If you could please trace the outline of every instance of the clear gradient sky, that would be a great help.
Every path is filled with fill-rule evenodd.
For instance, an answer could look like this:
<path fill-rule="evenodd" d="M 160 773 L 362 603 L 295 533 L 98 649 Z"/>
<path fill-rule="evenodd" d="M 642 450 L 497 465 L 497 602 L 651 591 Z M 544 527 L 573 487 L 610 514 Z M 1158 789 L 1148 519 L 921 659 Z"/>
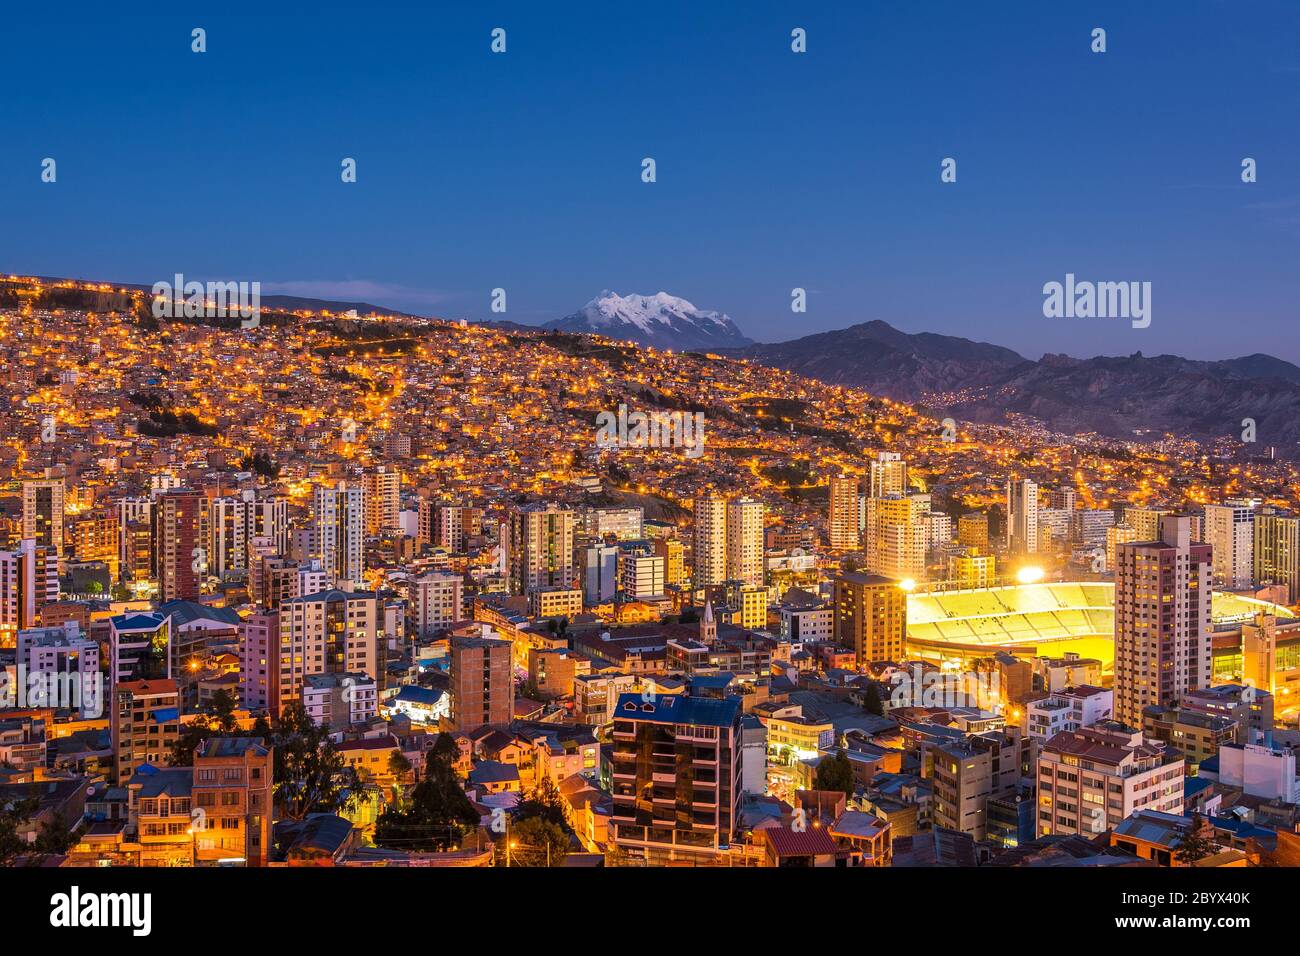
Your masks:
<path fill-rule="evenodd" d="M 956 334 L 1009 346 L 1028 356 L 1174 352 L 1209 359 L 1264 351 L 1300 363 L 1300 4 L 1296 0 L 1111 3 L 1034 2 L 652 3 L 402 4 L 12 4 L 0 40 L 0 270 L 150 283 L 182 271 L 188 278 L 261 280 L 264 290 L 364 300 L 446 318 L 488 318 L 490 289 L 507 288 L 510 319 L 533 324 L 574 311 L 601 290 L 672 293 L 731 315 L 749 336 L 771 342 L 878 318 L 905 330 Z M 1041 286 L 1070 272 L 1082 279 L 1152 281 L 1152 326 L 1139 330 L 1120 320 L 1043 318 Z M 1242 184 L 1239 165 L 1246 155 L 1259 161 L 1259 182 Z M 806 316 L 788 310 L 793 286 L 810 290 Z M 209 53 L 190 53 L 191 27 L 207 28 Z M 490 29 L 507 28 L 508 53 L 489 53 Z M 958 159 L 958 183 L 939 183 L 940 160 Z M 1089 52 L 1092 27 L 1107 28 L 1108 53 Z M 340 183 L 342 157 L 358 159 L 358 183 Z M 808 30 L 808 54 L 790 52 L 790 29 Z M 58 183 L 40 183 L 40 161 L 57 158 Z M 658 183 L 640 182 L 642 157 L 657 159 Z"/>

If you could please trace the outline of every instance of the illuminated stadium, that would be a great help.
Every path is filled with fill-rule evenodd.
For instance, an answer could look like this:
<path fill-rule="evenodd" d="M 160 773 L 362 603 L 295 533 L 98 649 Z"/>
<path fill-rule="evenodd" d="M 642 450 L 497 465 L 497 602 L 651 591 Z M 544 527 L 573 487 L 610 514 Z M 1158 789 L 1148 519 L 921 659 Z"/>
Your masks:
<path fill-rule="evenodd" d="M 907 645 L 910 656 L 935 660 L 967 660 L 1005 651 L 1021 656 L 1062 656 L 1069 651 L 1100 660 L 1107 672 L 1113 665 L 1114 584 L 1102 582 L 1024 584 L 979 589 L 909 593 L 907 600 Z M 1211 613 L 1215 630 L 1248 621 L 1261 612 L 1288 619 L 1294 616 L 1287 608 L 1264 601 L 1213 591 Z"/>

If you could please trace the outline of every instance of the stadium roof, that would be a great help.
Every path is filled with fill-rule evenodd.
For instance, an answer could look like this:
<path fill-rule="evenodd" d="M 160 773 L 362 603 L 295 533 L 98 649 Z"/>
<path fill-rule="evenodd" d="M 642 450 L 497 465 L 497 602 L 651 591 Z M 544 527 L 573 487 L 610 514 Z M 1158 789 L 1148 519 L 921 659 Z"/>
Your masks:
<path fill-rule="evenodd" d="M 1078 638 L 1113 637 L 1114 628 L 1114 584 L 1105 582 L 1043 582 L 1034 584 L 935 592 L 914 591 L 907 595 L 907 640 L 920 643 L 997 646 L 1040 643 Z M 1212 593 L 1211 620 L 1216 627 L 1231 626 L 1263 612 L 1286 620 L 1294 617 L 1286 607 L 1217 590 Z"/>

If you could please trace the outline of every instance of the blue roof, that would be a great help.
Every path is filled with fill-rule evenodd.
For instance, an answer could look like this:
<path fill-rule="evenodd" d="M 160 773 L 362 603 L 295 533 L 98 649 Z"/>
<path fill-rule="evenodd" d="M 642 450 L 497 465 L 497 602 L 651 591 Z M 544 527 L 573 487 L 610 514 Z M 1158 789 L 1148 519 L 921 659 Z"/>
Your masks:
<path fill-rule="evenodd" d="M 184 625 L 198 619 L 218 620 L 236 627 L 242 622 L 239 616 L 233 609 L 212 607 L 191 601 L 176 599 L 159 605 L 159 613 L 173 616 L 178 625 Z"/>
<path fill-rule="evenodd" d="M 167 723 L 179 721 L 180 713 L 178 708 L 161 708 L 152 711 L 151 716 L 154 721 L 158 723 Z"/>
<path fill-rule="evenodd" d="M 1259 826 L 1232 816 L 1212 816 L 1211 821 L 1215 828 L 1231 832 L 1240 837 L 1250 837 L 1273 836 L 1276 831 L 1270 828 Z"/>
<path fill-rule="evenodd" d="M 716 689 L 726 689 L 735 678 L 732 672 L 719 672 L 715 674 L 700 674 L 691 676 L 688 681 L 692 687 Z"/>
<path fill-rule="evenodd" d="M 1202 761 L 1199 765 L 1199 770 L 1217 773 L 1219 770 L 1219 754 L 1217 753 L 1212 756 Z"/>
<path fill-rule="evenodd" d="M 734 726 L 740 711 L 740 700 L 734 697 L 724 698 L 706 698 L 687 696 L 659 695 L 651 702 L 644 701 L 640 693 L 625 693 L 620 695 L 614 718 L 624 718 L 663 723 L 676 723 L 723 727 Z"/>
<path fill-rule="evenodd" d="M 166 615 L 155 612 L 130 612 L 110 618 L 111 625 L 118 631 L 155 629 L 166 620 Z"/>
<path fill-rule="evenodd" d="M 517 781 L 520 779 L 517 766 L 495 761 L 483 761 L 474 767 L 469 775 L 470 783 L 496 783 Z"/>
<path fill-rule="evenodd" d="M 409 685 L 402 687 L 394 700 L 431 706 L 437 704 L 445 695 L 446 691 Z"/>

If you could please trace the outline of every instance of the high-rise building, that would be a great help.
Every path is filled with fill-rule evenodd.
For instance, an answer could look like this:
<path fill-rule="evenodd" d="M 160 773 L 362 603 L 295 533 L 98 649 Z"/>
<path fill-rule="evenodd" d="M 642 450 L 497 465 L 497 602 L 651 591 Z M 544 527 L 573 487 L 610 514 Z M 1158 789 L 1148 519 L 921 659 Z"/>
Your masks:
<path fill-rule="evenodd" d="M 173 678 L 173 625 L 170 615 L 155 611 L 137 611 L 114 616 L 109 619 L 109 655 L 110 659 L 109 678 L 110 683 Z"/>
<path fill-rule="evenodd" d="M 1023 767 L 1033 768 L 1036 740 L 1021 735 L 1016 727 L 971 735 L 961 741 L 932 747 L 933 821 L 935 826 L 970 834 L 977 841 L 985 840 L 988 825 L 987 804 L 990 799 L 1015 792 Z"/>
<path fill-rule="evenodd" d="M 716 862 L 738 838 L 742 794 L 741 699 L 734 697 L 713 698 L 661 694 L 648 699 L 639 694 L 623 693 L 613 711 L 612 812 L 611 820 L 612 842 L 622 851 L 649 862 L 680 861 Z"/>
<path fill-rule="evenodd" d="M 289 546 L 288 501 L 279 496 L 263 497 L 249 489 L 238 496 L 217 497 L 208 502 L 207 549 L 210 573 L 223 579 L 255 568 L 254 550 L 261 554 L 284 554 Z"/>
<path fill-rule="evenodd" d="M 656 556 L 663 557 L 665 564 L 665 584 L 669 586 L 682 585 L 686 579 L 684 563 L 684 547 L 681 541 L 668 537 L 657 537 L 651 542 Z"/>
<path fill-rule="evenodd" d="M 192 807 L 195 812 L 195 861 L 258 866 L 264 865 L 271 843 L 271 832 L 274 750 L 260 737 L 212 737 L 202 741 L 194 754 L 193 769 Z"/>
<path fill-rule="evenodd" d="M 835 578 L 833 587 L 834 633 L 837 642 L 854 650 L 860 668 L 874 661 L 902 661 L 906 631 L 906 593 L 899 585 L 899 581 L 878 575 L 845 572 Z"/>
<path fill-rule="evenodd" d="M 978 548 L 967 548 L 963 554 L 955 554 L 949 557 L 947 579 L 956 586 L 963 589 L 986 588 L 996 584 L 996 558 L 992 555 L 980 554 Z"/>
<path fill-rule="evenodd" d="M 1286 587 L 1285 605 L 1300 602 L 1300 517 L 1286 515 L 1271 508 L 1264 508 L 1256 516 L 1254 524 L 1253 558 L 1254 564 L 1254 580 L 1257 587 L 1280 585 Z"/>
<path fill-rule="evenodd" d="M 1037 763 L 1038 835 L 1097 835 L 1112 829 L 1138 810 L 1154 810 L 1181 816 L 1183 810 L 1184 759 L 1167 759 L 1164 746 L 1145 742 L 1141 730 L 1123 731 L 1111 725 L 1060 732 L 1043 744 Z M 1122 551 L 1135 546 L 1123 545 Z"/>
<path fill-rule="evenodd" d="M 1106 565 L 1104 570 L 1113 571 L 1116 566 L 1118 545 L 1138 541 L 1153 540 L 1153 538 L 1141 538 L 1137 529 L 1125 524 L 1120 524 L 1108 528 L 1106 534 Z"/>
<path fill-rule="evenodd" d="M 22 538 L 35 540 L 37 546 L 53 548 L 57 559 L 63 558 L 64 538 L 65 484 L 63 477 L 50 479 L 29 480 L 22 482 Z"/>
<path fill-rule="evenodd" d="M 161 600 L 198 600 L 201 583 L 212 568 L 211 556 L 206 552 L 204 529 L 205 498 L 202 492 L 193 489 L 176 488 L 157 494 L 153 509 L 153 539 L 154 575 L 158 581 Z"/>
<path fill-rule="evenodd" d="M 100 644 L 85 636 L 77 622 L 70 620 L 60 625 L 18 630 L 16 663 L 26 672 L 20 671 L 18 686 L 26 688 L 28 706 L 75 707 L 83 717 L 102 718 L 107 701 L 100 670 Z M 44 696 L 40 699 L 33 699 L 33 690 Z"/>
<path fill-rule="evenodd" d="M 740 613 L 738 623 L 743 629 L 758 630 L 764 628 L 767 624 L 768 593 L 766 588 L 755 585 L 746 585 L 741 587 L 738 599 Z"/>
<path fill-rule="evenodd" d="M 759 586 L 764 583 L 765 566 L 764 557 L 764 522 L 765 508 L 762 502 L 754 499 L 742 498 L 727 502 L 726 511 L 726 579 L 739 581 L 743 584 Z"/>
<path fill-rule="evenodd" d="M 468 549 L 467 540 L 482 533 L 483 509 L 475 507 L 441 501 L 422 501 L 418 504 L 417 539 L 419 544 L 444 549 L 453 553 L 463 553 Z"/>
<path fill-rule="evenodd" d="M 408 612 L 410 619 L 412 636 L 422 639 L 430 638 L 440 629 L 463 618 L 463 582 L 460 574 L 434 571 L 422 574 L 410 581 L 408 587 Z"/>
<path fill-rule="evenodd" d="M 1136 542 L 1117 545 L 1115 584 L 1115 702 L 1117 719 L 1134 728 L 1141 728 L 1143 709 L 1151 705 L 1173 706 L 1185 692 L 1209 685 L 1211 664 L 1210 573 L 1212 550 L 1208 544 L 1192 544 L 1190 523 L 1185 517 L 1167 516 L 1161 518 L 1159 542 Z"/>
<path fill-rule="evenodd" d="M 1213 548 L 1213 583 L 1215 587 L 1230 590 L 1249 589 L 1252 585 L 1254 569 L 1253 551 L 1254 547 L 1254 524 L 1258 502 L 1254 500 L 1233 499 L 1218 505 L 1206 505 L 1205 510 L 1205 541 Z"/>
<path fill-rule="evenodd" d="M 953 524 L 951 516 L 943 512 L 928 510 L 929 504 L 927 510 L 921 515 L 925 530 L 926 546 L 929 551 L 936 551 L 951 543 L 953 536 Z"/>
<path fill-rule="evenodd" d="M 346 582 L 354 586 L 362 583 L 364 576 L 364 490 L 357 485 L 340 482 L 335 487 L 316 486 L 314 496 L 315 547 L 321 559 L 324 570 L 334 584 L 342 585 Z"/>
<path fill-rule="evenodd" d="M 363 474 L 365 527 L 367 535 L 377 535 L 400 528 L 401 472 L 391 466 L 379 465 Z"/>
<path fill-rule="evenodd" d="M 251 491 L 245 491 L 242 496 L 248 504 L 248 525 L 245 536 L 250 543 L 259 538 L 268 540 L 276 553 L 282 554 L 287 552 L 289 540 L 288 500 L 283 496 L 258 494 Z"/>
<path fill-rule="evenodd" d="M 1039 550 L 1038 505 L 1038 486 L 1031 479 L 1008 480 L 1006 487 L 1006 543 L 1009 553 L 1032 554 Z"/>
<path fill-rule="evenodd" d="M 649 553 L 625 553 L 619 557 L 620 588 L 626 600 L 635 601 L 642 601 L 662 598 L 666 591 L 665 584 L 664 559 Z"/>
<path fill-rule="evenodd" d="M 723 583 L 727 577 L 727 503 L 721 496 L 707 495 L 694 500 L 694 542 L 692 584 L 696 588 L 704 587 Z"/>
<path fill-rule="evenodd" d="M 1107 539 L 1107 532 L 1115 523 L 1115 515 L 1112 509 L 1080 509 L 1070 513 L 1071 532 L 1074 539 L 1087 546 L 1105 546 Z"/>
<path fill-rule="evenodd" d="M 451 702 L 450 722 L 454 730 L 466 732 L 487 724 L 508 724 L 513 716 L 513 701 L 512 644 L 508 641 L 485 637 L 453 637 L 450 644 L 449 678 Z"/>
<path fill-rule="evenodd" d="M 614 545 L 593 544 L 584 549 L 583 589 L 585 603 L 593 606 L 613 600 L 619 586 L 618 577 L 618 568 L 619 548 Z"/>
<path fill-rule="evenodd" d="M 643 537 L 644 511 L 640 506 L 630 508 L 588 508 L 583 513 L 583 530 L 588 534 L 600 540 L 611 534 L 621 540 L 639 540 Z"/>
<path fill-rule="evenodd" d="M 964 547 L 976 548 L 983 552 L 987 552 L 989 548 L 989 524 L 987 514 L 980 512 L 972 512 L 959 516 L 957 530 L 957 542 Z"/>
<path fill-rule="evenodd" d="M 247 570 L 249 517 L 251 503 L 240 497 L 218 497 L 209 501 L 208 541 L 209 572 L 225 581 L 233 574 Z"/>
<path fill-rule="evenodd" d="M 120 529 L 116 512 L 110 511 L 85 514 L 69 521 L 70 554 L 77 562 L 102 561 L 108 569 L 110 578 L 117 579 L 120 569 Z"/>
<path fill-rule="evenodd" d="M 840 551 L 855 551 L 860 547 L 858 501 L 860 480 L 858 475 L 841 474 L 831 476 L 829 480 L 829 502 L 828 537 L 830 549 Z"/>
<path fill-rule="evenodd" d="M 113 689 L 110 713 L 110 735 L 113 754 L 109 777 L 114 784 L 123 785 L 142 765 L 149 764 L 160 767 L 168 764 L 180 731 L 180 698 L 176 682 L 165 678 L 116 683 Z"/>
<path fill-rule="evenodd" d="M 139 497 L 124 497 L 118 501 L 118 513 L 120 540 L 119 571 L 121 579 L 126 585 L 148 583 L 154 573 L 153 552 L 153 497 Z"/>
<path fill-rule="evenodd" d="M 254 713 L 266 712 L 278 717 L 278 712 L 271 709 L 279 703 L 280 653 L 280 614 L 274 610 L 261 610 L 243 619 L 239 625 L 240 679 L 239 698 L 243 707 Z"/>
<path fill-rule="evenodd" d="M 524 595 L 537 588 L 550 587 L 572 587 L 577 579 L 574 554 L 575 513 L 552 503 L 523 505 L 511 511 L 509 520 L 507 549 L 510 593 Z"/>
<path fill-rule="evenodd" d="M 37 545 L 33 539 L 22 539 L 15 550 L 0 552 L 0 637 L 12 637 L 18 630 L 38 626 L 40 622 L 40 609 L 58 601 L 59 583 L 56 551 L 50 547 Z"/>
<path fill-rule="evenodd" d="M 306 677 L 318 674 L 364 673 L 382 684 L 384 673 L 381 654 L 379 604 L 375 592 L 360 591 L 350 592 L 334 589 L 289 600 L 280 607 L 279 701 L 271 703 L 278 713 L 291 701 L 301 701 Z"/>
<path fill-rule="evenodd" d="M 879 452 L 870 465 L 868 486 L 866 490 L 868 498 L 881 498 L 906 495 L 908 486 L 907 466 L 900 453 Z"/>
<path fill-rule="evenodd" d="M 868 499 L 865 551 L 866 568 L 872 572 L 901 580 L 921 581 L 926 576 L 926 557 L 929 538 L 926 517 L 930 508 L 930 498 L 927 494 Z"/>
<path fill-rule="evenodd" d="M 1159 540 L 1160 536 L 1159 526 L 1161 517 L 1173 513 L 1167 510 L 1129 506 L 1125 506 L 1122 524 L 1134 529 L 1136 536 L 1133 540 L 1140 541 L 1148 541 Z M 1201 540 L 1195 529 L 1193 529 L 1192 540 Z"/>

